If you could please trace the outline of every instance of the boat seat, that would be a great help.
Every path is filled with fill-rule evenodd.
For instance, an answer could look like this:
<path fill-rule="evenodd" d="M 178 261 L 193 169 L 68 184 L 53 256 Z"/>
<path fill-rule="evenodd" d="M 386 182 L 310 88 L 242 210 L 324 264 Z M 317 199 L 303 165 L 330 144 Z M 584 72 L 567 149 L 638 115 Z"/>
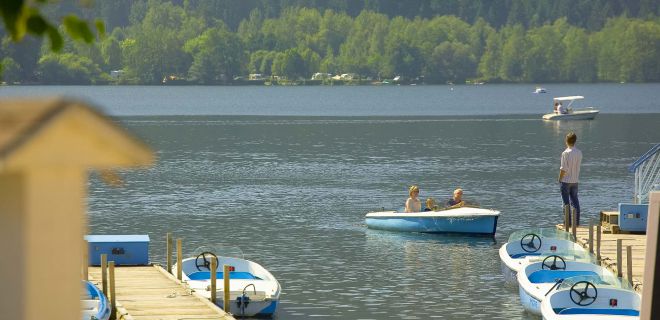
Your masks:
<path fill-rule="evenodd" d="M 530 252 L 526 252 L 522 253 L 519 253 L 510 255 L 510 257 L 514 259 L 523 258 L 529 256 L 540 256 L 541 254 L 540 252 L 528 253 Z"/>
<path fill-rule="evenodd" d="M 230 279 L 239 279 L 258 280 L 262 280 L 261 278 L 257 277 L 252 274 L 248 272 L 230 272 Z M 200 271 L 187 275 L 192 280 L 205 280 L 210 279 L 210 271 Z M 223 279 L 223 272 L 217 272 L 216 275 L 217 279 Z"/>
<path fill-rule="evenodd" d="M 587 314 L 610 315 L 616 315 L 635 316 L 639 316 L 640 311 L 632 309 L 617 309 L 613 308 L 609 309 L 601 309 L 579 308 L 567 308 L 558 312 L 558 314 L 562 314 L 566 315 L 573 314 Z"/>
<path fill-rule="evenodd" d="M 534 272 L 528 276 L 530 282 L 535 283 L 550 283 L 555 282 L 561 279 L 565 279 L 570 277 L 581 276 L 593 276 L 598 277 L 597 273 L 593 271 L 578 270 L 574 271 L 560 270 L 539 270 Z"/>

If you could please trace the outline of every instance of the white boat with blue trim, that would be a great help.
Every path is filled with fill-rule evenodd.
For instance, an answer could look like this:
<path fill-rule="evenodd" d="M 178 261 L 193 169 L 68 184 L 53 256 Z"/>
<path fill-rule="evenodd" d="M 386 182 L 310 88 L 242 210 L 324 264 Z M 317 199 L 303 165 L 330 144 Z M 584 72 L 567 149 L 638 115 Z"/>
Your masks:
<path fill-rule="evenodd" d="M 182 261 L 182 276 L 184 281 L 188 283 L 191 288 L 203 296 L 210 299 L 211 295 L 210 289 L 211 281 L 211 260 L 216 259 L 216 304 L 222 307 L 224 303 L 224 295 L 223 266 L 228 264 L 230 273 L 230 308 L 229 312 L 237 316 L 246 316 L 271 317 L 276 313 L 281 292 L 281 286 L 274 276 L 262 266 L 255 262 L 241 258 L 226 256 L 220 256 L 211 251 L 207 251 L 207 247 L 203 249 L 197 249 L 198 254 L 193 258 L 187 258 Z M 173 266 L 173 274 L 177 271 L 178 265 Z"/>
<path fill-rule="evenodd" d="M 497 222 L 500 212 L 493 210 L 469 207 L 458 208 L 438 211 L 433 211 L 410 213 L 391 211 L 373 212 L 367 213 L 365 217 L 366 225 L 370 228 L 383 230 L 409 232 L 438 233 L 452 233 L 481 234 L 492 235 L 496 233 Z"/>
<path fill-rule="evenodd" d="M 82 281 L 83 289 L 81 300 L 81 319 L 86 320 L 109 320 L 111 313 L 111 306 L 106 296 L 95 285 L 88 281 Z"/>
<path fill-rule="evenodd" d="M 592 277 L 575 277 L 567 279 L 541 303 L 541 312 L 544 320 L 570 320 L 574 319 L 593 320 L 635 320 L 639 319 L 641 304 L 641 296 L 628 287 L 619 282 L 614 284 Z"/>
<path fill-rule="evenodd" d="M 503 274 L 506 282 L 512 284 L 517 282 L 517 273 L 530 263 L 541 261 L 546 257 L 552 255 L 558 255 L 570 260 L 583 260 L 587 258 L 588 252 L 580 245 L 572 241 L 572 237 L 570 233 L 553 228 L 540 228 L 528 229 L 512 233 L 509 238 L 508 242 L 499 249 L 499 253 Z"/>
<path fill-rule="evenodd" d="M 532 314 L 541 315 L 541 304 L 545 297 L 557 288 L 565 279 L 580 276 L 591 276 L 596 278 L 600 281 L 608 281 L 608 279 L 616 279 L 616 277 L 608 270 L 591 262 L 567 261 L 560 256 L 556 255 L 546 256 L 543 261 L 532 263 L 523 268 L 517 275 L 519 290 L 520 301 L 524 309 Z"/>

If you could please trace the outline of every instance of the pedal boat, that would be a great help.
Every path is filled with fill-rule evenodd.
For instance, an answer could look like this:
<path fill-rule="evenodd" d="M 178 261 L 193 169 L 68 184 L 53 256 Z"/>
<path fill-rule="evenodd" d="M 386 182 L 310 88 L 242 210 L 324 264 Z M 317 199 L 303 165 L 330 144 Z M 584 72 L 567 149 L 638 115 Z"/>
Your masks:
<path fill-rule="evenodd" d="M 558 255 L 570 260 L 582 260 L 587 255 L 587 251 L 579 245 L 570 240 L 572 237 L 570 233 L 552 228 L 536 228 L 515 232 L 510 235 L 508 242 L 501 246 L 499 253 L 503 275 L 507 283 L 512 284 L 517 284 L 517 273 L 530 263 L 541 261 L 546 257 L 552 255 Z"/>
<path fill-rule="evenodd" d="M 573 319 L 598 320 L 616 319 L 621 320 L 634 320 L 639 318 L 642 297 L 627 286 L 622 287 L 611 283 L 601 281 L 592 277 L 576 277 L 567 279 L 559 286 L 557 290 L 548 295 L 541 304 L 542 317 L 546 320 L 569 320 Z"/>
<path fill-rule="evenodd" d="M 110 318 L 111 310 L 111 306 L 106 296 L 95 285 L 88 281 L 82 281 L 83 289 L 81 299 L 81 319 L 86 320 L 107 320 Z"/>
<path fill-rule="evenodd" d="M 532 263 L 525 267 L 517 274 L 518 288 L 521 303 L 524 309 L 532 314 L 541 315 L 541 304 L 545 297 L 558 287 L 565 279 L 580 276 L 592 276 L 596 279 L 603 280 L 617 278 L 608 270 L 591 262 L 581 261 L 567 261 L 560 256 L 556 255 L 546 256 L 543 261 Z"/>
<path fill-rule="evenodd" d="M 598 114 L 599 110 L 589 107 L 581 109 L 573 109 L 572 104 L 577 100 L 581 100 L 585 98 L 582 96 L 569 96 L 567 97 L 559 97 L 553 98 L 554 102 L 564 102 L 569 101 L 567 108 L 568 112 L 563 114 L 557 113 L 551 113 L 543 115 L 543 120 L 591 120 L 595 118 Z"/>
<path fill-rule="evenodd" d="M 383 230 L 407 232 L 440 233 L 454 233 L 477 234 L 494 235 L 496 231 L 497 223 L 500 212 L 493 210 L 469 207 L 463 207 L 459 208 L 439 211 L 431 211 L 412 213 L 408 213 L 392 211 L 374 212 L 367 213 L 365 219 L 366 225 L 370 228 Z"/>
<path fill-rule="evenodd" d="M 224 295 L 223 266 L 228 264 L 230 272 L 230 310 L 225 310 L 237 316 L 273 317 L 277 309 L 281 292 L 281 286 L 274 276 L 267 270 L 255 262 L 236 257 L 218 256 L 211 251 L 203 251 L 194 258 L 182 259 L 182 279 L 196 292 L 209 299 L 211 298 L 210 286 L 211 282 L 211 259 L 215 259 L 217 263 L 216 274 L 216 297 L 215 304 L 222 308 L 224 304 Z M 174 264 L 173 269 L 173 274 L 177 271 L 178 265 Z"/>

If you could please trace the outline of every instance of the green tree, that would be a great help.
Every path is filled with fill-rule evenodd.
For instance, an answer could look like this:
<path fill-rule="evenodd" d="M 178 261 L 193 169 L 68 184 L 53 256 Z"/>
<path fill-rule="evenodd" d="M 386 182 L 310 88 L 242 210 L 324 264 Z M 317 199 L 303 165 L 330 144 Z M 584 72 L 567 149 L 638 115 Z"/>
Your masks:
<path fill-rule="evenodd" d="M 241 59 L 243 52 L 240 40 L 237 35 L 229 32 L 225 28 L 217 27 L 218 28 L 208 29 L 198 37 L 192 39 L 185 44 L 184 51 L 192 55 L 193 61 L 188 73 L 190 78 L 203 84 L 211 84 L 220 82 L 227 79 L 233 79 L 233 76 L 239 73 L 241 66 Z"/>
<path fill-rule="evenodd" d="M 47 84 L 93 84 L 103 80 L 102 73 L 98 65 L 94 64 L 89 58 L 69 53 L 59 54 L 50 53 L 40 58 L 39 63 L 38 70 L 41 82 Z"/>

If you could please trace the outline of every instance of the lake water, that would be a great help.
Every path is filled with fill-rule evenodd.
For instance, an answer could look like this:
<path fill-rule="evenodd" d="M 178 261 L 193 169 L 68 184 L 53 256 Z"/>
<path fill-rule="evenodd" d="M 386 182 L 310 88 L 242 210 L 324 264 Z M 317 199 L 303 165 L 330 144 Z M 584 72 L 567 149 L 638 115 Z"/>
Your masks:
<path fill-rule="evenodd" d="M 126 184 L 123 188 L 110 188 L 91 175 L 89 209 L 92 234 L 149 234 L 152 238 L 150 253 L 153 262 L 164 263 L 166 231 L 184 239 L 184 253 L 189 254 L 200 245 L 240 246 L 247 258 L 259 262 L 276 276 L 284 288 L 278 319 L 334 318 L 339 319 L 532 319 L 520 306 L 516 289 L 504 285 L 497 251 L 511 232 L 528 227 L 551 226 L 561 221 L 561 202 L 556 179 L 565 133 L 575 131 L 584 157 L 579 189 L 584 221 L 632 197 L 633 176 L 626 167 L 660 139 L 660 85 L 654 84 L 547 85 L 550 95 L 534 95 L 530 85 L 455 86 L 453 91 L 447 86 L 381 87 L 1 87 L 0 96 L 67 94 L 83 97 L 102 107 L 150 144 L 157 153 L 158 163 L 149 170 L 121 172 Z M 495 238 L 386 232 L 366 229 L 363 216 L 368 210 L 402 208 L 410 184 L 419 184 L 422 198 L 447 199 L 455 187 L 464 187 L 466 198 L 502 211 Z M 539 116 L 549 108 L 551 96 L 581 94 L 603 111 L 595 121 L 543 122 Z"/>

